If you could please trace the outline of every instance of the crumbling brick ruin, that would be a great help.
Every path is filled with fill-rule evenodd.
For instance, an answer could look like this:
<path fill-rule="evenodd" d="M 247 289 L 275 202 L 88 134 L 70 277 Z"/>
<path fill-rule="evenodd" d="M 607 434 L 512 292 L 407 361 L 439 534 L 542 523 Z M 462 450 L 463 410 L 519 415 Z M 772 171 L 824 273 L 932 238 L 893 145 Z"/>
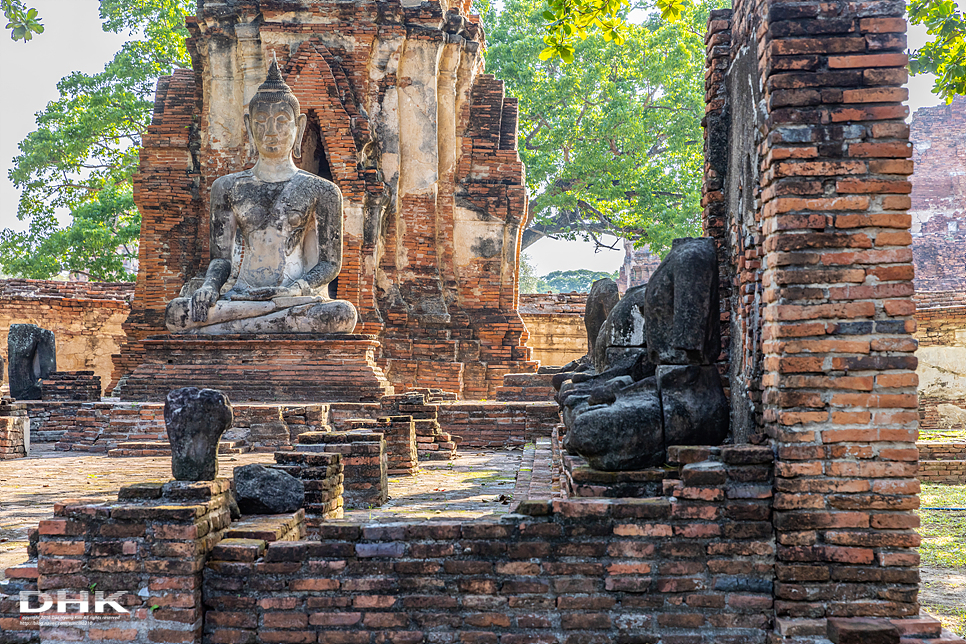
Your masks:
<path fill-rule="evenodd" d="M 479 400 L 502 384 L 503 373 L 535 370 L 526 344 L 526 330 L 516 310 L 519 242 L 527 205 L 523 166 L 516 151 L 517 103 L 503 94 L 503 84 L 483 71 L 479 21 L 462 5 L 311 2 L 297 6 L 287 0 L 239 0 L 229 5 L 200 2 L 197 18 L 189 20 L 193 66 L 159 82 L 153 122 L 144 138 L 134 196 L 143 216 L 138 279 L 132 312 L 124 327 L 129 337 L 115 361 L 114 385 L 143 361 L 142 339 L 164 333 L 163 309 L 187 280 L 202 272 L 208 261 L 208 192 L 215 178 L 242 169 L 252 162 L 242 118 L 245 104 L 261 81 L 273 53 L 308 116 L 309 124 L 302 151 L 301 168 L 336 182 L 345 198 L 344 262 L 334 295 L 353 303 L 361 316 L 356 332 L 377 335 L 382 342 L 381 366 L 399 389 L 433 386 Z"/>
<path fill-rule="evenodd" d="M 6 362 L 7 332 L 11 324 L 30 323 L 53 331 L 56 340 L 58 367 L 63 371 L 94 371 L 105 387 L 110 381 L 112 370 L 112 358 L 125 338 L 122 324 L 130 311 L 130 301 L 134 288 L 134 284 L 124 283 L 75 282 L 31 280 L 1 280 L 0 288 L 0 349 Z"/>
<path fill-rule="evenodd" d="M 911 206 L 913 241 L 912 245 L 916 271 L 915 283 L 917 291 L 966 291 L 966 97 L 958 97 L 950 104 L 916 110 L 911 122 L 910 138 L 914 146 L 915 171 L 912 178 Z"/>
<path fill-rule="evenodd" d="M 425 406 L 437 423 L 472 446 L 524 445 L 511 515 L 464 520 L 336 521 L 299 511 L 262 519 L 256 526 L 230 522 L 225 480 L 202 484 L 156 483 L 122 487 L 116 503 L 60 502 L 31 538 L 31 561 L 11 569 L 8 591 L 119 591 L 131 611 L 105 629 L 93 622 L 31 628 L 16 620 L 14 600 L 0 600 L 0 621 L 20 642 L 64 640 L 215 644 L 239 642 L 558 644 L 843 644 L 854 642 L 961 643 L 919 610 L 916 329 L 909 142 L 904 4 L 888 0 L 836 3 L 737 0 L 733 10 L 712 11 L 707 37 L 704 229 L 718 249 L 723 346 L 718 363 L 727 376 L 732 412 L 731 445 L 669 447 L 666 468 L 602 473 L 563 453 L 553 403 L 454 402 L 453 395 L 426 389 Z M 318 126 L 313 168 L 327 166 L 349 200 L 346 268 L 337 292 L 362 310 L 365 330 L 379 335 L 390 374 L 402 385 L 423 382 L 420 369 L 434 367 L 432 382 L 474 397 L 491 390 L 491 375 L 528 364 L 514 283 L 523 186 L 512 142 L 512 102 L 501 100 L 498 82 L 479 74 L 476 29 L 436 3 L 236 1 L 229 4 L 202 2 L 191 42 L 197 68 L 163 82 L 136 193 L 145 215 L 140 278 L 117 375 L 137 361 L 137 341 L 160 328 L 161 307 L 204 258 L 205 195 L 211 178 L 242 166 L 246 144 L 237 125 L 244 97 L 263 72 L 265 50 L 275 51 Z M 322 424 L 388 415 L 394 431 L 418 427 L 367 401 L 332 404 Z M 309 410 L 296 428 L 281 409 L 269 409 L 278 435 L 301 441 Z M 334 491 L 338 475 L 320 460 L 316 481 Z M 405 127 L 393 134 L 391 110 Z M 282 440 L 267 445 L 292 455 Z M 443 362 L 428 359 L 451 347 Z"/>

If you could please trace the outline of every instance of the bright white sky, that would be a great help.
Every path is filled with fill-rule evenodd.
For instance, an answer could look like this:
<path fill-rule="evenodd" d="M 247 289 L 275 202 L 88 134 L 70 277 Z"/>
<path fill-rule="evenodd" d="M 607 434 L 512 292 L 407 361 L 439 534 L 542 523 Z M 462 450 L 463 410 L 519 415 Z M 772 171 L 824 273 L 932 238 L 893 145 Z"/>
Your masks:
<path fill-rule="evenodd" d="M 27 4 L 38 9 L 46 31 L 29 43 L 12 42 L 6 32 L 0 34 L 0 87 L 4 87 L 8 97 L 0 102 L 0 228 L 25 229 L 25 222 L 17 221 L 16 214 L 19 192 L 7 178 L 14 157 L 18 154 L 18 144 L 35 126 L 34 115 L 59 96 L 56 85 L 59 80 L 73 71 L 92 73 L 100 71 L 127 38 L 123 35 L 102 32 L 98 13 L 99 0 L 32 0 Z M 610 272 L 616 270 L 623 261 L 623 251 L 595 251 L 592 243 L 542 240 L 526 251 L 540 276 L 555 270 L 587 269 Z M 920 76 L 910 80 L 910 110 L 938 104 L 941 100 L 931 92 L 933 77 Z M 909 44 L 913 49 L 922 45 L 926 36 L 924 27 L 911 27 L 909 34 Z"/>

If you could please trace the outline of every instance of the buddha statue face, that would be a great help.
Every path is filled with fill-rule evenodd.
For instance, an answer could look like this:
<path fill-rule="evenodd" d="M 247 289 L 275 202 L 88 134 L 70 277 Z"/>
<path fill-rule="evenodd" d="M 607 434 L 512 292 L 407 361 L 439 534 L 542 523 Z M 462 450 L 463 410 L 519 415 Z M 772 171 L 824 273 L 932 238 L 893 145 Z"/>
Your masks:
<path fill-rule="evenodd" d="M 272 103 L 260 102 L 253 104 L 251 114 L 246 118 L 250 136 L 260 159 L 271 160 L 283 160 L 294 151 L 296 159 L 300 157 L 301 140 L 304 134 L 306 116 L 294 114 L 291 107 L 287 102 L 278 101 Z"/>
<path fill-rule="evenodd" d="M 272 62 L 268 78 L 249 103 L 249 112 L 245 117 L 245 122 L 251 142 L 257 152 L 261 162 L 284 162 L 289 160 L 293 152 L 296 159 L 301 157 L 301 145 L 305 130 L 307 117 L 301 114 L 298 101 L 282 79 L 276 60 Z"/>

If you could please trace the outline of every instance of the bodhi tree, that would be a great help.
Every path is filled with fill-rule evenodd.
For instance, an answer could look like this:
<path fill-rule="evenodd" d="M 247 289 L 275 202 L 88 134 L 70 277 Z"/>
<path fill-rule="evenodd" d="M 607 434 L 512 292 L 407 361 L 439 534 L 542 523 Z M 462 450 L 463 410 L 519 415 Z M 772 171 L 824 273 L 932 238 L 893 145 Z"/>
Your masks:
<path fill-rule="evenodd" d="M 685 9 L 680 20 L 672 24 L 653 14 L 642 25 L 626 25 L 623 46 L 596 33 L 575 43 L 576 64 L 565 64 L 558 58 L 539 59 L 543 49 L 541 0 L 507 0 L 500 12 L 486 12 L 488 50 L 486 55 L 487 69 L 505 82 L 508 94 L 520 99 L 519 148 L 526 165 L 530 200 L 529 225 L 524 234 L 524 249 L 545 236 L 572 239 L 581 235 L 605 246 L 602 235 L 610 234 L 646 242 L 657 252 L 667 248 L 674 237 L 694 235 L 700 231 L 700 192 L 703 162 L 701 121 L 704 111 L 704 37 L 709 5 Z"/>
<path fill-rule="evenodd" d="M 105 31 L 130 33 L 132 37 L 100 73 L 90 75 L 76 72 L 62 79 L 57 86 L 61 96 L 36 115 L 38 128 L 22 140 L 9 177 L 22 190 L 17 217 L 30 223 L 24 233 L 8 229 L 0 232 L 0 265 L 5 273 L 31 278 L 48 278 L 66 271 L 99 280 L 133 280 L 128 261 L 136 258 L 141 218 L 134 204 L 131 179 L 137 167 L 141 137 L 151 120 L 154 90 L 158 77 L 191 64 L 185 45 L 185 17 L 194 11 L 194 0 L 100 0 L 100 13 Z M 61 228 L 55 212 L 62 208 L 71 212 L 71 224 Z"/>

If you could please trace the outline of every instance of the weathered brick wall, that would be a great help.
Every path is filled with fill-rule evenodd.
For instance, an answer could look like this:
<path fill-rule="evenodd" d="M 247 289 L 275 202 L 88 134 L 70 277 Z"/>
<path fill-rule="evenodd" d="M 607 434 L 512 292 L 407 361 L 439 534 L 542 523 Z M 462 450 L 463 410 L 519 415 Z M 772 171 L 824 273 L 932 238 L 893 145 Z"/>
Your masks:
<path fill-rule="evenodd" d="M 58 371 L 78 371 L 93 370 L 105 387 L 110 382 L 112 367 L 111 355 L 116 353 L 125 336 L 122 325 L 130 310 L 130 302 L 134 289 L 133 283 L 68 282 L 35 280 L 1 280 L 0 285 L 0 353 L 7 359 L 7 333 L 11 324 L 24 323 L 36 324 L 53 332 L 56 340 Z"/>
<path fill-rule="evenodd" d="M 914 255 L 916 268 L 915 282 L 917 290 L 966 290 L 966 97 L 956 97 L 951 104 L 922 108 L 916 111 L 911 121 L 910 139 L 914 145 L 915 171 L 912 178 L 911 207 Z"/>
<path fill-rule="evenodd" d="M 751 414 L 734 429 L 737 440 L 761 426 L 777 443 L 774 523 L 778 531 L 775 606 L 781 636 L 788 642 L 832 616 L 910 617 L 918 612 L 917 597 L 917 454 L 915 444 L 917 425 L 911 218 L 908 214 L 912 150 L 906 118 L 906 28 L 903 5 L 883 0 L 848 5 L 744 0 L 735 4 L 731 26 L 726 12 L 712 15 L 709 51 L 706 229 L 727 252 L 723 274 L 728 276 L 731 328 L 732 395 L 736 405 L 746 395 Z M 711 128 L 732 133 L 730 144 L 723 149 Z M 760 382 L 761 403 L 754 398 L 754 382 Z"/>
<path fill-rule="evenodd" d="M 134 194 L 143 214 L 139 280 L 132 313 L 127 323 L 128 339 L 115 363 L 115 381 L 140 364 L 142 338 L 165 332 L 162 321 L 165 303 L 177 295 L 182 284 L 205 268 L 208 254 L 208 191 L 215 178 L 251 166 L 243 119 L 244 101 L 262 81 L 273 51 L 309 119 L 302 168 L 336 181 L 345 197 L 343 268 L 337 282 L 337 296 L 355 303 L 360 315 L 359 333 L 378 334 L 383 341 L 383 368 L 400 391 L 416 386 L 440 387 L 472 399 L 485 398 L 501 385 L 504 372 L 534 371 L 522 321 L 516 311 L 519 242 L 526 206 L 523 166 L 516 151 L 517 102 L 503 96 L 503 83 L 482 72 L 481 31 L 473 16 L 457 34 L 441 31 L 444 8 L 436 1 L 417 6 L 316 2 L 294 9 L 284 0 L 242 0 L 229 9 L 201 4 L 197 20 L 189 20 L 194 67 L 160 81 L 154 120 L 144 140 Z"/>
<path fill-rule="evenodd" d="M 560 294 L 520 294 L 519 311 L 529 333 L 527 344 L 533 351 L 533 358 L 545 366 L 560 366 L 587 354 L 587 335 L 583 317 L 585 312 L 587 293 Z"/>
<path fill-rule="evenodd" d="M 318 526 L 318 540 L 248 546 L 248 551 L 218 560 L 218 549 L 205 572 L 206 642 L 242 641 L 397 642 L 641 642 L 764 643 L 771 626 L 775 542 L 770 518 L 770 448 L 760 448 L 750 459 L 740 447 L 718 462 L 685 466 L 679 484 L 669 486 L 670 498 L 527 501 L 516 514 L 501 520 L 412 522 L 373 526 L 329 521 Z"/>

